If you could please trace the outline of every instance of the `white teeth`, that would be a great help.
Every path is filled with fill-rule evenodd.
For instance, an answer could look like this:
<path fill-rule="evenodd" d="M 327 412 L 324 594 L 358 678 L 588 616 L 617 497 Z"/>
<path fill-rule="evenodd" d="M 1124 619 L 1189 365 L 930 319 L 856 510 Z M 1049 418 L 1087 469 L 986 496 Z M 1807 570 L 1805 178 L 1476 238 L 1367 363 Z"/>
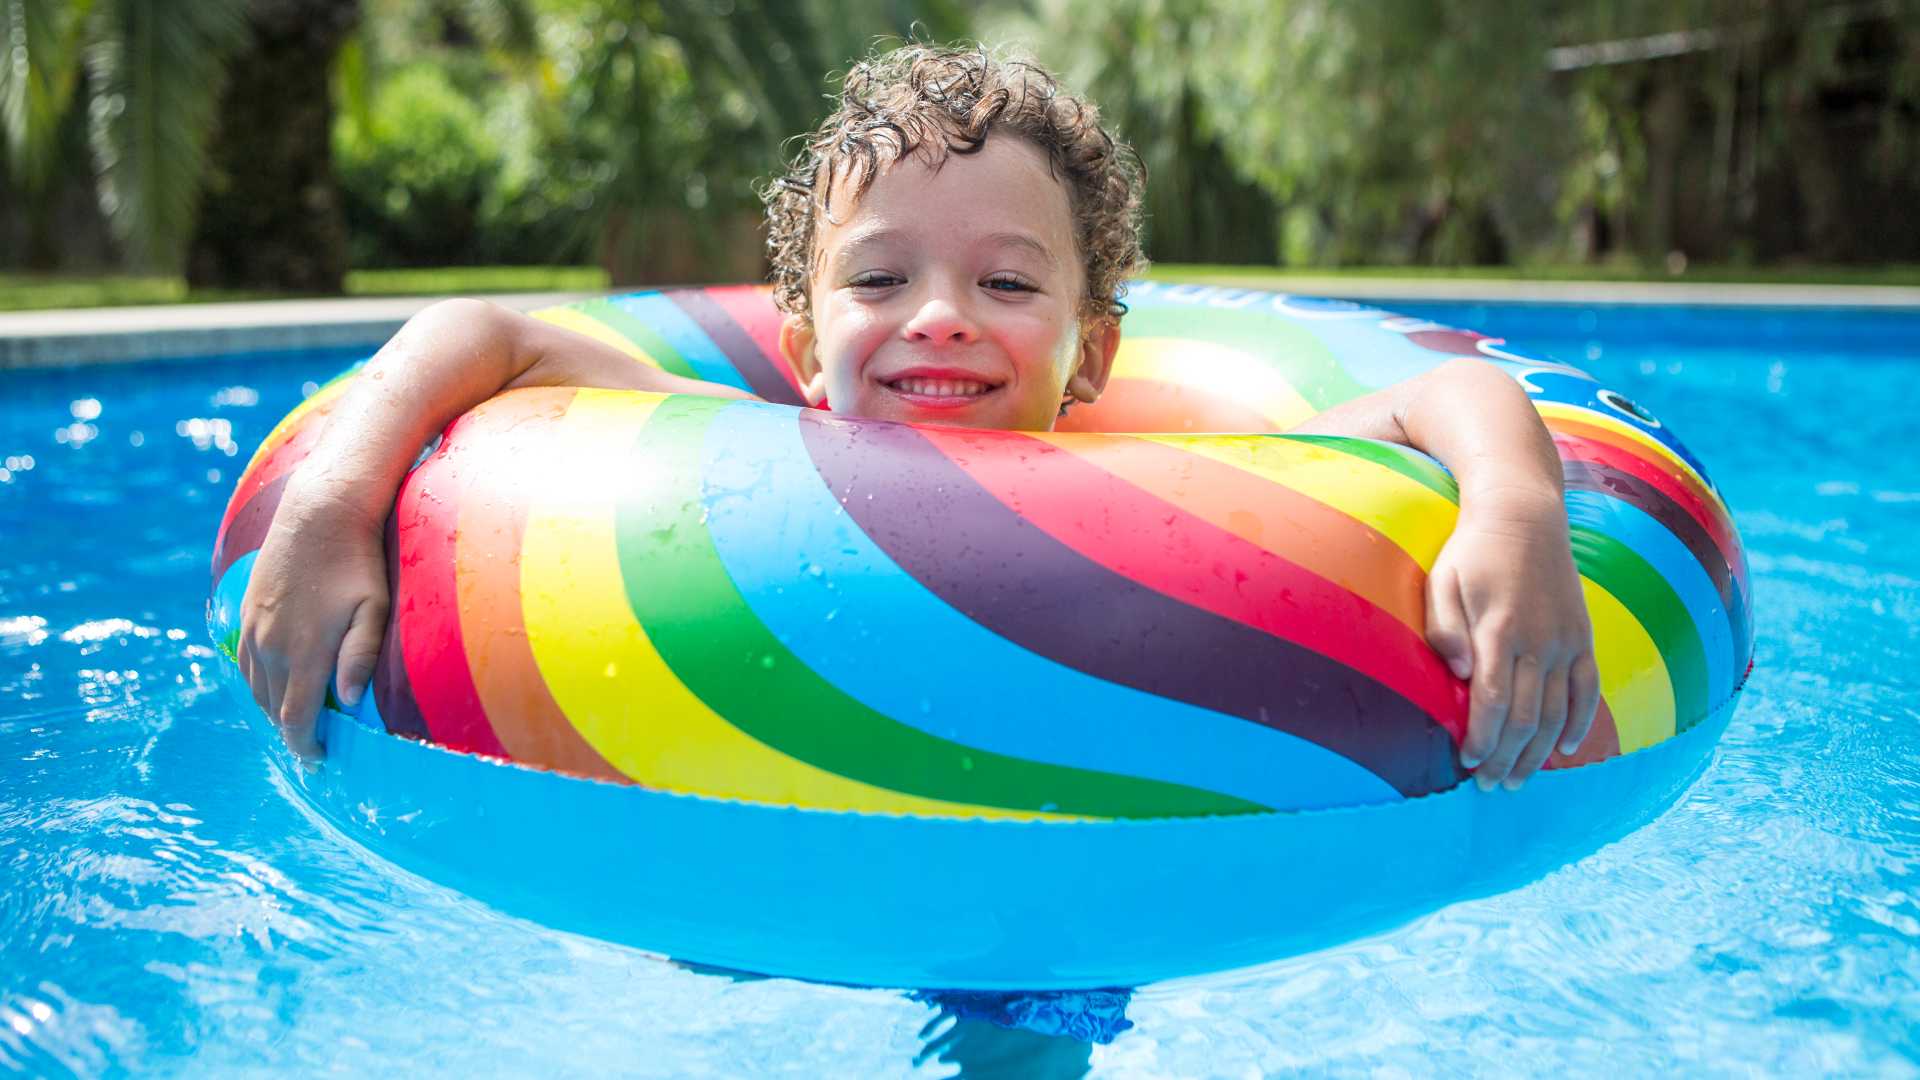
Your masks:
<path fill-rule="evenodd" d="M 894 381 L 891 385 L 901 392 L 915 395 L 936 397 L 971 396 L 984 393 L 991 388 L 981 381 L 911 377 Z"/>

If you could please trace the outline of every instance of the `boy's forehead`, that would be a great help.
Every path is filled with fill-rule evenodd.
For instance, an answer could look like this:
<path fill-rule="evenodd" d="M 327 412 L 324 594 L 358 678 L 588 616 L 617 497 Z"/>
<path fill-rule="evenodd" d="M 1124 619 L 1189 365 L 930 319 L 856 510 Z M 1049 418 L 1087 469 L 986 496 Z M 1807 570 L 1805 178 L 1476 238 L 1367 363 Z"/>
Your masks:
<path fill-rule="evenodd" d="M 912 226 L 924 215 L 972 214 L 985 227 L 1025 217 L 1045 232 L 1061 231 L 1065 235 L 1048 239 L 1071 238 L 1070 192 L 1064 182 L 1054 174 L 1043 150 L 1018 136 L 1002 135 L 969 154 L 951 152 L 938 156 L 917 152 L 886 160 L 844 158 L 832 164 L 833 182 L 815 187 L 824 194 L 817 225 L 820 236 L 844 243 L 868 229 L 848 229 L 861 223 L 856 218 L 905 218 L 898 225 Z"/>

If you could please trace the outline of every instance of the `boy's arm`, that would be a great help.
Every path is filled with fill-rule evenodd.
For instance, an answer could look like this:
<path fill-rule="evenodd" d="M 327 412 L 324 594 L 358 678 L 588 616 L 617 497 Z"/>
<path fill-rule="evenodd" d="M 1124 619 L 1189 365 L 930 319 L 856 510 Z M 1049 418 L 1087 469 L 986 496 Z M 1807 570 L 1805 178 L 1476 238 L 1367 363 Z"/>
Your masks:
<path fill-rule="evenodd" d="M 243 604 L 237 661 L 256 699 L 302 757 L 318 756 L 312 727 L 332 678 L 344 703 L 356 703 L 373 673 L 389 609 L 382 534 L 396 491 L 424 444 L 456 417 L 504 390 L 527 386 L 582 386 L 745 397 L 738 389 L 681 378 L 650 367 L 605 344 L 483 301 L 451 299 L 418 313 L 366 366 L 335 408 L 316 447 L 295 472 L 261 548 Z"/>
<path fill-rule="evenodd" d="M 1472 678 L 1472 706 L 1460 760 L 1484 790 L 1503 780 L 1510 789 L 1532 775 L 1557 747 L 1564 754 L 1576 750 L 1591 726 L 1600 699 L 1590 624 L 1569 544 L 1560 461 L 1528 395 L 1513 379 L 1486 362 L 1462 358 L 1414 379 L 1319 414 L 1295 431 L 1372 438 L 1414 447 L 1437 458 L 1460 482 L 1461 507 L 1458 525 L 1428 577 L 1427 638 L 1459 678 Z"/>

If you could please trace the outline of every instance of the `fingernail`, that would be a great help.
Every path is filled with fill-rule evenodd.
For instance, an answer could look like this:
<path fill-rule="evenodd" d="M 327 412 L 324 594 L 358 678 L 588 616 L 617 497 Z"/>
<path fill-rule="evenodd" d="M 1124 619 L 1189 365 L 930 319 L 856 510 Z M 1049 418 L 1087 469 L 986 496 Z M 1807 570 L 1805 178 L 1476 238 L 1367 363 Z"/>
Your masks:
<path fill-rule="evenodd" d="M 1474 780 L 1480 791 L 1485 792 L 1490 792 L 1494 786 L 1494 782 L 1488 777 L 1475 775 Z"/>
<path fill-rule="evenodd" d="M 1469 661 L 1457 657 L 1449 660 L 1449 667 L 1457 679 L 1467 679 L 1471 673 L 1471 666 Z"/>
<path fill-rule="evenodd" d="M 1559 748 L 1559 753 L 1566 755 L 1571 755 L 1575 753 L 1579 750 L 1581 744 L 1577 742 L 1570 744 L 1562 744 Z"/>
<path fill-rule="evenodd" d="M 1522 781 L 1512 778 L 1508 778 L 1502 782 L 1502 787 L 1507 791 L 1518 791 L 1522 785 Z"/>
<path fill-rule="evenodd" d="M 1481 762 L 1480 758 L 1476 756 L 1463 753 L 1460 760 L 1462 768 L 1470 771 L 1478 767 Z"/>

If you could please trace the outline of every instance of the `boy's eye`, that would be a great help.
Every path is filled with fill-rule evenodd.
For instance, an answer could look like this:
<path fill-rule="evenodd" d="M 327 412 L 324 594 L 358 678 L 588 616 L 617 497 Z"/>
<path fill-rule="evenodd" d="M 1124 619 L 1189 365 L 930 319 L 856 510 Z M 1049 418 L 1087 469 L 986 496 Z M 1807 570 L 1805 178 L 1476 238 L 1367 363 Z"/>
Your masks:
<path fill-rule="evenodd" d="M 904 279 L 893 273 L 882 271 L 868 271 L 857 275 L 848 282 L 850 286 L 856 288 L 875 288 L 888 287 L 902 283 Z"/>
<path fill-rule="evenodd" d="M 1028 292 L 1037 291 L 1037 286 L 1021 277 L 1011 274 L 1001 274 L 989 278 L 982 284 L 991 291 L 1022 292 Z"/>

